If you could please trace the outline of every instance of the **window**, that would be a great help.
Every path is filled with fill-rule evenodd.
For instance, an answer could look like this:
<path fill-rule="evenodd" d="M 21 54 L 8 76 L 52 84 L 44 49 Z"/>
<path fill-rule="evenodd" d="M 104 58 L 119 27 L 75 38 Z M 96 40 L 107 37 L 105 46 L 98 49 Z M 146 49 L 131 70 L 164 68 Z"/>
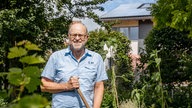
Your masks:
<path fill-rule="evenodd" d="M 123 35 L 127 36 L 129 40 L 138 40 L 139 36 L 137 35 L 139 35 L 139 31 L 138 27 L 134 26 L 136 27 L 113 27 L 112 30 L 121 32 L 122 34 L 123 32 Z"/>
<path fill-rule="evenodd" d="M 124 34 L 123 35 L 127 36 L 128 37 L 129 36 L 129 32 L 128 28 L 120 28 L 120 32 Z"/>
<path fill-rule="evenodd" d="M 130 27 L 130 32 L 129 39 L 132 40 L 137 40 L 138 38 L 138 30 L 139 32 L 138 27 Z"/>

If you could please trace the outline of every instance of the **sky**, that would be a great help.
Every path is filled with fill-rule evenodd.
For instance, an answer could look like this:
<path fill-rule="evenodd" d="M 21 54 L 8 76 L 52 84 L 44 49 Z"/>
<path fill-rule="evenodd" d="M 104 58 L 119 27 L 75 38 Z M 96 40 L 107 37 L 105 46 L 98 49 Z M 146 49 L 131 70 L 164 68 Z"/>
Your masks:
<path fill-rule="evenodd" d="M 99 11 L 96 11 L 96 13 L 100 16 L 106 13 L 107 12 L 108 12 L 122 4 L 135 3 L 153 3 L 157 1 L 155 0 L 108 0 L 108 1 L 100 6 L 104 7 L 104 11 L 103 12 Z M 94 31 L 92 30 L 98 29 L 101 27 L 93 21 L 93 20 L 85 18 L 86 19 L 81 20 L 87 27 L 89 32 L 90 31 Z"/>

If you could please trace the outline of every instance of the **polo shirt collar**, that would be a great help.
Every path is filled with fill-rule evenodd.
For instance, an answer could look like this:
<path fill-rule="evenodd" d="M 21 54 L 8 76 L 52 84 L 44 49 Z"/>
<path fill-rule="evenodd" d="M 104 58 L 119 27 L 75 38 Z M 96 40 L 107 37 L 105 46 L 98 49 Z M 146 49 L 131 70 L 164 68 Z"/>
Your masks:
<path fill-rule="evenodd" d="M 65 56 L 70 55 L 72 55 L 72 51 L 71 50 L 69 45 L 65 52 Z M 88 56 L 92 56 L 92 55 L 88 49 L 85 49 L 85 52 L 83 56 L 87 57 Z"/>

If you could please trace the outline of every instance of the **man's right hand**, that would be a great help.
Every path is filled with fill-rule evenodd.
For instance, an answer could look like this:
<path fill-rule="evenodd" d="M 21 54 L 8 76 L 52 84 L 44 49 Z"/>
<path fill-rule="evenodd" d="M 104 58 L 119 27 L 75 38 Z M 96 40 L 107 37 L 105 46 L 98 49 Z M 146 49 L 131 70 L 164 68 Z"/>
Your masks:
<path fill-rule="evenodd" d="M 68 89 L 72 90 L 80 88 L 79 87 L 79 78 L 75 76 L 71 76 L 73 77 L 70 77 L 67 83 L 68 83 Z"/>

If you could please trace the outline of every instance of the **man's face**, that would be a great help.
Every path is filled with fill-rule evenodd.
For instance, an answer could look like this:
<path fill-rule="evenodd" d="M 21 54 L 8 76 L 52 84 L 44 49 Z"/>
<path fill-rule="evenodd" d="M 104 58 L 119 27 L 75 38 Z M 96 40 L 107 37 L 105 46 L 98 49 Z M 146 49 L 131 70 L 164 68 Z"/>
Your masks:
<path fill-rule="evenodd" d="M 84 49 L 86 43 L 88 38 L 85 26 L 84 26 L 81 24 L 76 24 L 72 25 L 69 31 L 68 37 L 69 37 L 71 48 L 74 50 L 78 50 L 76 51 Z"/>

